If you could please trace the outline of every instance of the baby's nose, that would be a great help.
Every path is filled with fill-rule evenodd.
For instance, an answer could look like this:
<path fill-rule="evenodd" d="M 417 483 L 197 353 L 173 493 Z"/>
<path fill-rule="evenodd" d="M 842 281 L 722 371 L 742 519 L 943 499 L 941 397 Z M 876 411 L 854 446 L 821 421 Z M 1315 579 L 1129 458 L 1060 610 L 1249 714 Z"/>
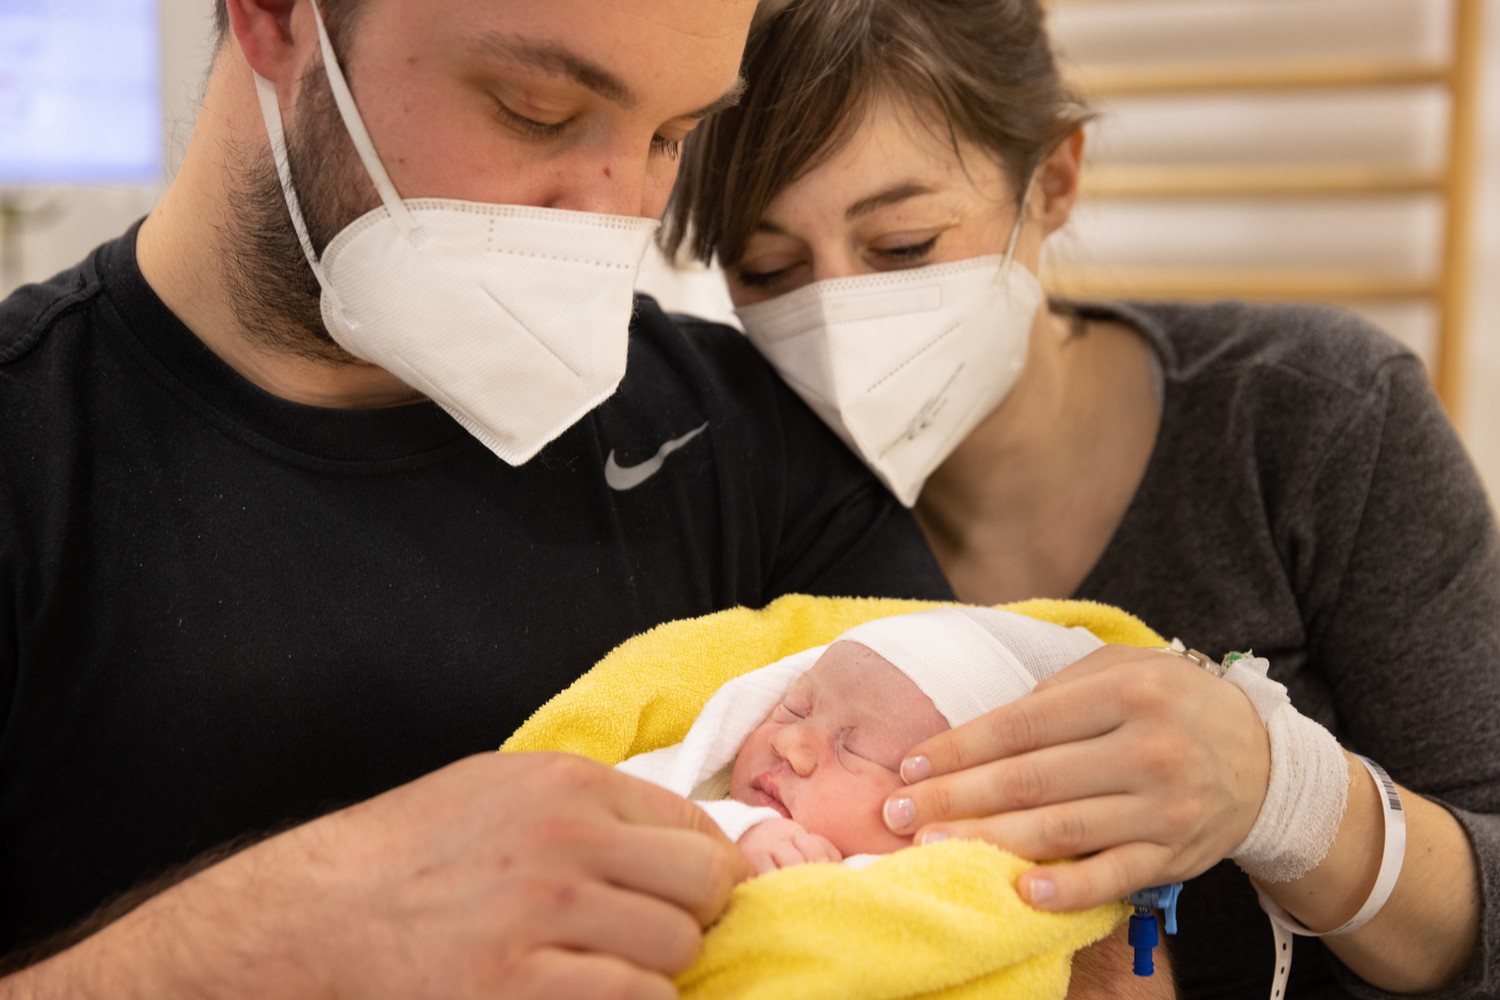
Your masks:
<path fill-rule="evenodd" d="M 817 762 L 816 734 L 812 732 L 810 727 L 803 725 L 791 725 L 783 728 L 772 741 L 772 746 L 775 751 L 792 769 L 800 777 L 807 777 L 815 769 Z"/>

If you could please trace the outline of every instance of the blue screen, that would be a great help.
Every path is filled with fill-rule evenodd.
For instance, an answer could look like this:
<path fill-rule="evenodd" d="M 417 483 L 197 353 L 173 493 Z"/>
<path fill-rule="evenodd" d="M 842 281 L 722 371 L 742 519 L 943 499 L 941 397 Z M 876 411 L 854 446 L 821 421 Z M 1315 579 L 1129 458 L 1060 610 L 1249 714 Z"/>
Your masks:
<path fill-rule="evenodd" d="M 156 0 L 0 0 L 0 184 L 151 183 L 161 178 L 163 150 L 158 14 Z"/>

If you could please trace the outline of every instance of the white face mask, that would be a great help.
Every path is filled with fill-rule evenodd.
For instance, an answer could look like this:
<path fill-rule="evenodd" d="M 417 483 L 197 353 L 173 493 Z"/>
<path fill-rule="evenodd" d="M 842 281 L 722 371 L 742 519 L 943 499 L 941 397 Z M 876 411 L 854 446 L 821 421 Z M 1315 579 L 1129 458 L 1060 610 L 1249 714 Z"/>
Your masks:
<path fill-rule="evenodd" d="M 436 199 L 402 201 L 391 184 L 355 106 L 314 3 L 325 71 L 341 117 L 383 204 L 338 232 L 319 259 L 313 249 L 291 180 L 280 112 L 273 85 L 257 75 L 257 88 L 282 187 L 297 234 L 320 285 L 323 321 L 334 340 L 348 352 L 385 370 L 434 400 L 494 453 L 513 466 L 524 463 L 614 392 L 624 374 L 636 274 L 659 222 L 641 218 Z"/>
<path fill-rule="evenodd" d="M 777 298 L 736 310 L 750 340 L 812 409 L 851 447 L 906 507 L 913 506 L 927 478 L 975 426 L 1005 398 L 1023 369 L 1030 331 L 1045 296 L 1038 280 L 1013 257 L 1020 219 L 1006 253 L 902 271 L 817 282 Z"/>

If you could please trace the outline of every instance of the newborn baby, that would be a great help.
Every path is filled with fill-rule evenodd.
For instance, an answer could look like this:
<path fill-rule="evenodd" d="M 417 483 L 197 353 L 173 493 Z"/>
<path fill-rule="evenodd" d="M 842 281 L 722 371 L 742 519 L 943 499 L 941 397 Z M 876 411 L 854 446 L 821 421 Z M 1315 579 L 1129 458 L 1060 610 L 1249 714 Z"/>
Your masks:
<path fill-rule="evenodd" d="M 897 769 L 906 751 L 923 740 L 1027 694 L 1035 684 L 1102 645 L 1094 635 L 995 608 L 943 607 L 870 621 L 847 631 L 827 646 L 800 652 L 726 683 L 707 703 L 682 743 L 628 759 L 619 768 L 694 798 L 744 850 L 757 873 L 811 861 L 838 861 L 891 852 L 911 842 L 888 831 L 880 812 L 888 794 L 904 785 Z"/>

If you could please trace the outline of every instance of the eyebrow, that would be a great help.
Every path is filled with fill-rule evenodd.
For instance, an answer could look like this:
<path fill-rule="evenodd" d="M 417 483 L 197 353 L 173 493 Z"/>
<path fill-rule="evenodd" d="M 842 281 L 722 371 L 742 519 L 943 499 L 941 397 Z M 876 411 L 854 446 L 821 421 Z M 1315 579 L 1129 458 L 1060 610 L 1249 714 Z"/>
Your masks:
<path fill-rule="evenodd" d="M 848 207 L 845 212 L 845 222 L 851 222 L 880 208 L 922 195 L 934 193 L 934 188 L 914 182 L 906 182 L 857 201 Z M 752 231 L 758 233 L 768 233 L 781 236 L 790 236 L 789 232 L 778 223 L 762 218 L 755 225 Z"/>
<path fill-rule="evenodd" d="M 627 109 L 633 109 L 639 102 L 638 96 L 617 76 L 601 66 L 558 44 L 533 41 L 496 32 L 487 32 L 476 37 L 473 48 L 480 57 L 527 66 L 550 75 L 568 78 L 596 94 Z M 741 75 L 725 93 L 701 108 L 677 117 L 698 120 L 707 118 L 739 103 L 746 86 L 746 80 Z"/>
<path fill-rule="evenodd" d="M 879 209 L 920 195 L 933 193 L 933 188 L 913 182 L 905 182 L 855 202 L 846 209 L 845 221 L 853 221 L 859 217 Z"/>
<path fill-rule="evenodd" d="M 613 73 L 558 44 L 533 41 L 496 32 L 486 32 L 475 37 L 473 49 L 479 56 L 499 61 L 523 65 L 553 76 L 567 77 L 607 100 L 627 108 L 633 108 L 638 102 L 637 96 Z"/>
<path fill-rule="evenodd" d="M 746 79 L 739 75 L 730 88 L 713 101 L 702 107 L 681 117 L 702 120 L 710 117 L 739 104 L 746 89 Z"/>

